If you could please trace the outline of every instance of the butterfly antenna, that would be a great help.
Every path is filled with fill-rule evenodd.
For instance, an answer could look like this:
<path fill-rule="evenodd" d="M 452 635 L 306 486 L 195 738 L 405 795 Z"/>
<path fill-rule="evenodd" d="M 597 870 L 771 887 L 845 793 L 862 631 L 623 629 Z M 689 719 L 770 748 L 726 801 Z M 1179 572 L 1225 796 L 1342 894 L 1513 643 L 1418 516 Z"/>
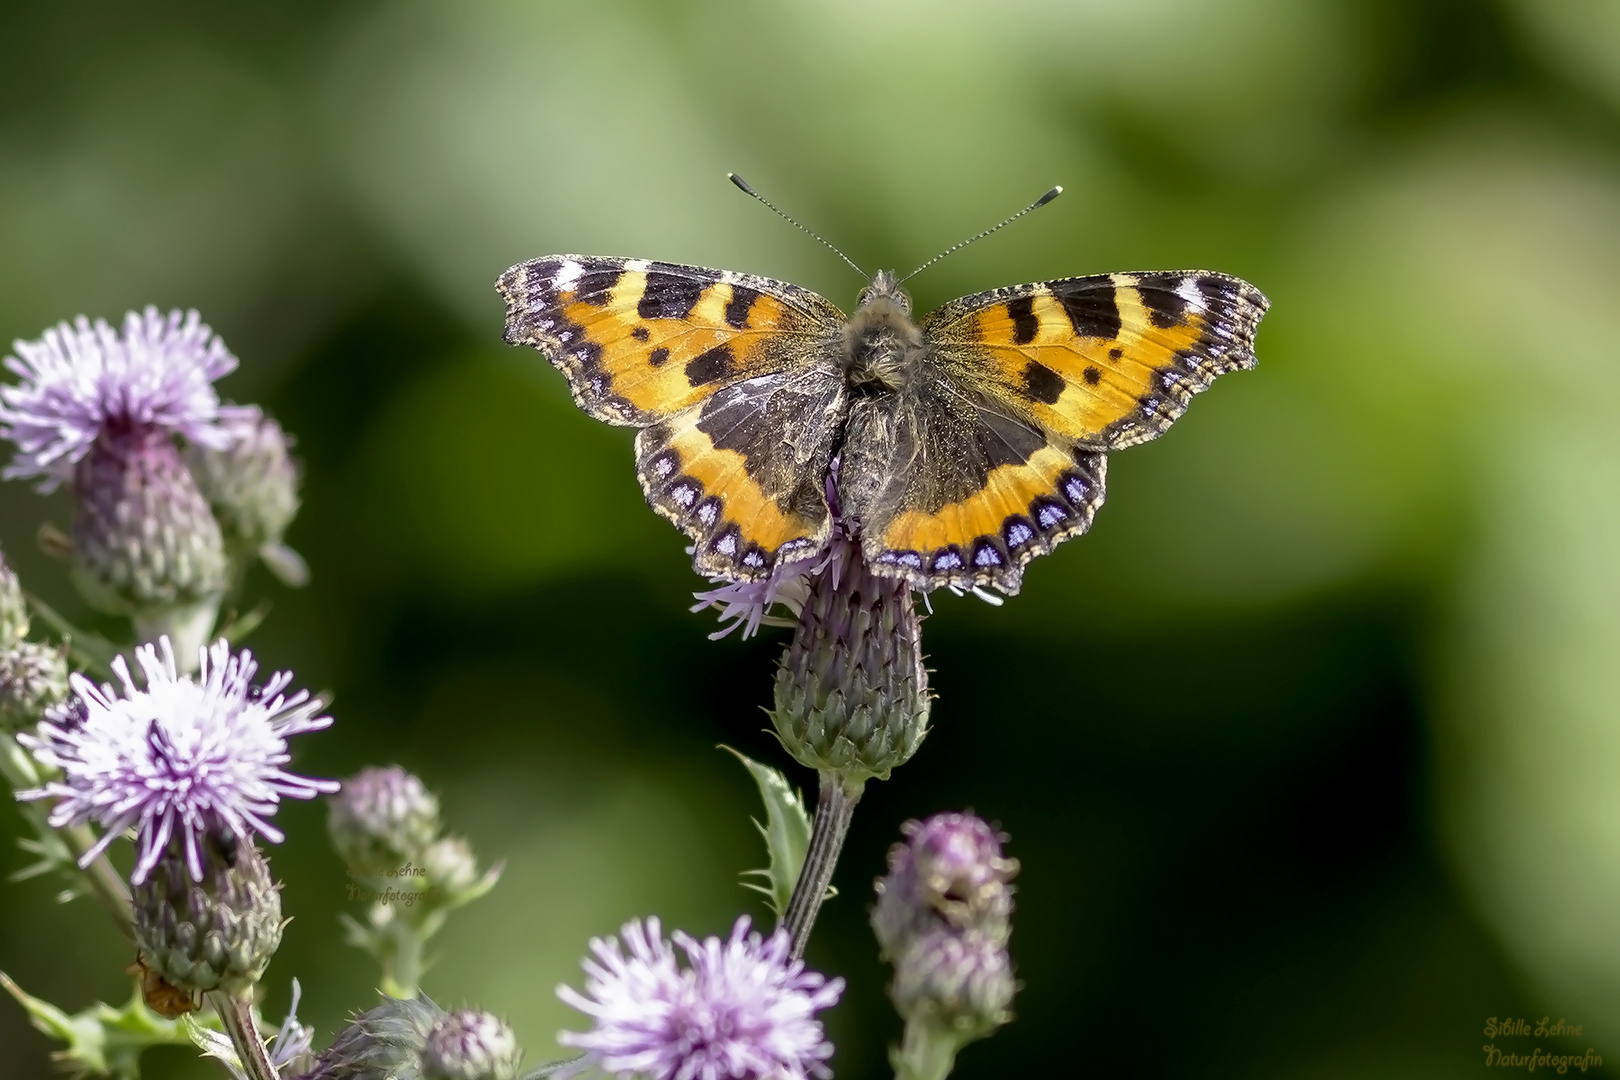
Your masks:
<path fill-rule="evenodd" d="M 1013 214 L 993 227 L 960 242 L 947 249 L 926 262 L 899 280 L 903 283 L 944 258 L 967 246 L 996 232 L 1024 216 L 1052 201 L 1060 195 L 1064 189 L 1060 186 L 1055 186 L 1032 204 Z"/>
<path fill-rule="evenodd" d="M 758 193 L 739 176 L 734 173 L 727 173 L 728 179 L 743 192 L 761 203 L 790 224 L 813 238 L 833 252 L 844 262 L 865 279 L 870 280 L 869 276 L 846 255 L 824 238 L 792 218 Z"/>

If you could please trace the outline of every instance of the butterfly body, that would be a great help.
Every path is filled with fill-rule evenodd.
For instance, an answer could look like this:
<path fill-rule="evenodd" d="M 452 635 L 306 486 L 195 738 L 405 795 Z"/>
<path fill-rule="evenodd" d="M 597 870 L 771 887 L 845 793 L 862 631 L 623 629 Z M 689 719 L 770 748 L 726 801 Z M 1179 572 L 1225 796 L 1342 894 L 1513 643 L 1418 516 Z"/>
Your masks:
<path fill-rule="evenodd" d="M 989 586 L 1014 594 L 1027 561 L 1088 527 L 1104 493 L 1105 453 L 1157 436 L 1221 373 L 1253 366 L 1252 337 L 1268 302 L 1240 279 L 1203 271 L 1101 275 L 1005 288 L 955 300 L 917 321 L 893 274 L 876 274 L 849 318 L 820 296 L 791 284 L 732 272 L 630 259 L 559 254 L 517 265 L 496 282 L 507 304 L 507 341 L 537 347 L 567 376 L 577 404 L 599 420 L 638 427 L 637 472 L 650 505 L 692 537 L 698 572 L 729 580 L 761 580 L 783 567 L 817 557 L 832 533 L 826 481 L 836 459 L 839 513 L 876 571 L 924 588 Z"/>

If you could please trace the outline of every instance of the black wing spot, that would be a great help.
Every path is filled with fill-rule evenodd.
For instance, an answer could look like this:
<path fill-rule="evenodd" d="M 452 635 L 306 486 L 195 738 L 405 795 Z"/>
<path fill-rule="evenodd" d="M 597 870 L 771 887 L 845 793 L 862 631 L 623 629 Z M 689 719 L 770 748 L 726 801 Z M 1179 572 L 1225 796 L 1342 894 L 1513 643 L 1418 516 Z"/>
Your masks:
<path fill-rule="evenodd" d="M 1167 329 L 1181 324 L 1185 319 L 1187 301 L 1165 283 L 1149 286 L 1145 282 L 1137 289 L 1142 302 L 1148 313 L 1152 325 L 1158 328 Z"/>
<path fill-rule="evenodd" d="M 705 352 L 687 363 L 685 371 L 689 384 L 693 387 L 704 385 L 726 377 L 734 371 L 735 359 L 729 344 L 721 344 Z"/>
<path fill-rule="evenodd" d="M 650 271 L 646 275 L 644 290 L 637 306 L 638 315 L 644 319 L 683 319 L 690 315 L 706 286 L 703 282 L 679 275 Z"/>
<path fill-rule="evenodd" d="M 1096 385 L 1100 382 L 1101 376 L 1099 369 L 1093 366 L 1087 366 L 1082 373 L 1082 377 L 1088 385 Z"/>
<path fill-rule="evenodd" d="M 1113 360 L 1117 360 L 1121 358 L 1123 354 L 1123 349 L 1120 347 L 1113 347 L 1109 349 L 1108 354 L 1109 358 Z"/>
<path fill-rule="evenodd" d="M 1032 400 L 1051 405 L 1058 401 L 1065 387 L 1065 382 L 1056 372 L 1035 361 L 1030 361 L 1022 372 L 1023 382 L 1021 393 Z"/>
<path fill-rule="evenodd" d="M 650 333 L 646 327 L 638 326 L 631 331 L 632 337 L 638 341 L 644 342 L 649 339 Z"/>
<path fill-rule="evenodd" d="M 659 367 L 668 361 L 670 353 L 669 349 L 665 347 L 660 347 L 653 350 L 649 355 L 649 360 L 653 367 Z"/>
<path fill-rule="evenodd" d="M 1039 330 L 1039 321 L 1033 312 L 1034 296 L 1025 296 L 1009 301 L 1006 306 L 1008 314 L 1014 325 L 1014 342 L 1019 345 L 1028 344 L 1034 340 Z"/>
<path fill-rule="evenodd" d="M 732 298 L 725 307 L 724 316 L 727 325 L 739 330 L 748 328 L 748 319 L 751 308 L 760 295 L 757 291 L 742 285 L 732 284 Z"/>
<path fill-rule="evenodd" d="M 1067 314 L 1076 333 L 1082 337 L 1116 338 L 1123 325 L 1117 301 L 1115 288 L 1111 282 L 1102 284 L 1091 283 L 1083 285 L 1059 283 L 1051 289 Z"/>
<path fill-rule="evenodd" d="M 622 276 L 622 270 L 607 270 L 585 274 L 578 280 L 573 289 L 575 300 L 599 307 L 606 306 L 612 298 L 612 291 Z"/>

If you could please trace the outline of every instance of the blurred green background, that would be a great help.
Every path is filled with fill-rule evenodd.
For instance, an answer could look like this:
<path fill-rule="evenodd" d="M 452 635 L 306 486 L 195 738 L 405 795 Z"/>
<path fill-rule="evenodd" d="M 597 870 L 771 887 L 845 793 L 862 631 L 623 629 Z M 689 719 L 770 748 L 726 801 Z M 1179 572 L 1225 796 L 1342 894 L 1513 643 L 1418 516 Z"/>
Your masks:
<path fill-rule="evenodd" d="M 71 1 L 0 9 L 0 341 L 149 303 L 199 309 L 243 360 L 225 394 L 266 404 L 301 441 L 307 504 L 290 537 L 315 571 L 302 594 L 255 582 L 277 607 L 251 644 L 268 662 L 336 695 L 334 729 L 299 741 L 297 768 L 328 777 L 397 760 L 442 792 L 449 824 L 509 867 L 497 892 L 451 922 L 427 991 L 508 1015 L 535 1062 L 550 1057 L 585 940 L 645 912 L 700 933 L 761 909 L 735 876 L 761 860 L 751 782 L 716 742 L 786 765 L 761 716 L 783 632 L 711 643 L 678 534 L 642 507 L 625 432 L 585 420 L 537 353 L 504 348 L 493 277 L 511 263 L 548 252 L 616 253 L 721 266 L 795 280 L 848 307 L 859 283 L 839 262 L 724 183 L 732 169 L 863 263 L 905 270 L 1061 181 L 1064 199 L 915 281 L 917 308 L 1011 282 L 1122 269 L 1209 267 L 1245 276 L 1271 296 L 1256 372 L 1222 379 L 1163 440 L 1117 455 L 1095 531 L 1031 567 L 1025 593 L 1000 608 L 942 595 L 924 631 L 939 696 L 934 731 L 913 763 L 868 791 L 809 959 L 851 983 L 828 1023 L 844 1080 L 877 1078 L 897 1029 L 864 917 L 872 879 L 904 818 L 967 806 L 1002 824 L 1022 865 L 1014 955 L 1024 984 L 1015 1024 L 963 1055 L 959 1076 L 1432 1077 L 1478 1073 L 1487 1016 L 1565 1017 L 1620 1063 L 1620 161 L 1620 5 L 1611 0 L 1090 0 L 1086 2 L 339 2 L 110 4 Z M 316 805 L 283 810 L 289 842 L 272 854 L 294 922 L 268 977 L 267 1013 L 280 1016 L 294 975 L 322 1040 L 372 997 L 376 969 L 339 938 L 345 879 Z M 127 949 L 86 901 L 60 909 L 36 882 L 0 887 L 0 968 L 65 1008 L 125 999 Z M 0 504 L 0 540 L 30 587 L 82 618 L 63 574 L 32 542 L 41 519 L 68 524 L 69 504 L 10 483 Z M 0 1076 L 46 1077 L 50 1045 L 0 1000 Z M 151 1078 L 215 1075 L 176 1049 L 149 1057 Z"/>

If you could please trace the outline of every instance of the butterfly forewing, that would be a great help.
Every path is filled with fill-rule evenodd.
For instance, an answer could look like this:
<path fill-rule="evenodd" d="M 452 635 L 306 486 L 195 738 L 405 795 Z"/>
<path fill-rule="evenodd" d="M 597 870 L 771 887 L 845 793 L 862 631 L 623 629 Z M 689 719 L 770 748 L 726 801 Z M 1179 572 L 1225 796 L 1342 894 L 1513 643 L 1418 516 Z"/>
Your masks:
<path fill-rule="evenodd" d="M 507 305 L 506 341 L 530 345 L 543 351 L 567 378 L 577 403 L 590 415 L 610 423 L 644 426 L 676 415 L 729 384 L 758 375 L 794 368 L 836 334 L 844 318 L 835 306 L 814 293 L 783 282 L 713 269 L 632 259 L 557 254 L 511 267 L 496 283 Z"/>
<path fill-rule="evenodd" d="M 1184 412 L 1189 400 L 1223 373 L 1254 367 L 1253 339 L 1269 301 L 1257 290 L 1238 278 L 1206 271 L 1102 274 L 1000 289 L 956 300 L 928 316 L 921 327 L 935 345 L 941 366 L 975 382 L 1057 435 L 1089 450 L 1115 450 L 1156 437 Z"/>

